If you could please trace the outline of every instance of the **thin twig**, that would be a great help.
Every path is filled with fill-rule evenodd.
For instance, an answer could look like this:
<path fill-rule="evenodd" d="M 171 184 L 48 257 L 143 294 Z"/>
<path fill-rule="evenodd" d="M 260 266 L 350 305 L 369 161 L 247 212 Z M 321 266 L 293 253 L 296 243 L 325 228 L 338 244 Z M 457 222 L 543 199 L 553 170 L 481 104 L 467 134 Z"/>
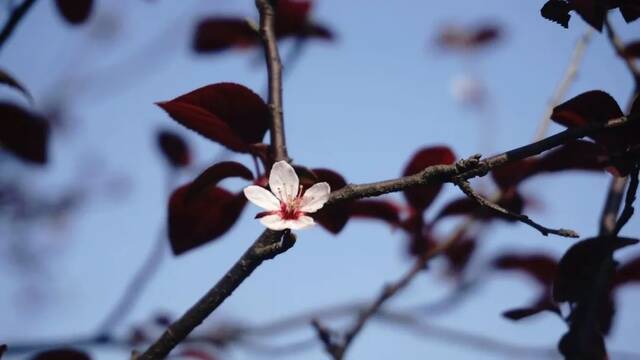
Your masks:
<path fill-rule="evenodd" d="M 566 229 L 554 229 L 548 228 L 531 220 L 528 216 L 511 212 L 498 204 L 485 198 L 474 190 L 473 189 L 467 180 L 454 180 L 454 182 L 462 191 L 466 195 L 471 199 L 475 201 L 480 205 L 510 218 L 521 222 L 530 226 L 539 231 L 542 235 L 547 236 L 553 234 L 564 237 L 578 238 L 579 236 L 575 231 Z"/>
<path fill-rule="evenodd" d="M 2 29 L 0 33 L 0 49 L 12 34 L 16 27 L 26 14 L 35 2 L 37 0 L 25 0 L 13 10 L 10 16 Z"/>
<path fill-rule="evenodd" d="M 381 311 L 382 307 L 386 302 L 408 286 L 411 282 L 421 271 L 425 269 L 429 261 L 444 252 L 463 238 L 462 236 L 469 228 L 472 222 L 465 221 L 449 236 L 447 240 L 439 244 L 417 259 L 413 266 L 398 280 L 384 287 L 383 289 L 373 302 L 360 311 L 356 320 L 352 326 L 341 336 L 329 329 L 325 327 L 316 318 L 312 323 L 319 338 L 323 344 L 327 353 L 335 360 L 341 360 L 357 335 L 361 332 L 367 322 L 375 315 Z"/>
<path fill-rule="evenodd" d="M 589 27 L 589 28 L 578 40 L 572 53 L 570 62 L 565 71 L 563 78 L 557 86 L 541 120 L 539 127 L 533 141 L 537 141 L 545 137 L 551 122 L 550 120 L 554 107 L 558 105 L 564 98 L 568 90 L 571 86 L 576 78 L 577 72 L 585 52 L 593 33 L 593 29 Z"/>
<path fill-rule="evenodd" d="M 277 44 L 274 24 L 276 13 L 271 1 L 267 0 L 256 0 L 256 6 L 260 15 L 259 33 L 263 44 L 268 73 L 268 102 L 271 113 L 271 125 L 270 130 L 272 155 L 276 161 L 284 160 L 289 161 L 284 133 L 283 107 L 282 94 L 282 66 Z"/>

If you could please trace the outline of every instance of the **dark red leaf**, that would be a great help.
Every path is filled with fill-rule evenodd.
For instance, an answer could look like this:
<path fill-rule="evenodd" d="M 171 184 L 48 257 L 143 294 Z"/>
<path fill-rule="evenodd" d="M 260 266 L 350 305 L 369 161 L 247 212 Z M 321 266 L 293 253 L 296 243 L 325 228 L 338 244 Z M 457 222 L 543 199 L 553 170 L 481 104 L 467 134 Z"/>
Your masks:
<path fill-rule="evenodd" d="M 615 277 L 615 285 L 617 286 L 640 281 L 640 256 L 627 263 L 618 268 Z"/>
<path fill-rule="evenodd" d="M 434 237 L 429 228 L 424 222 L 423 218 L 421 213 L 416 212 L 403 222 L 402 227 L 409 235 L 409 243 L 408 254 L 419 257 L 426 255 L 430 251 L 434 249 L 438 242 Z"/>
<path fill-rule="evenodd" d="M 593 90 L 579 95 L 555 107 L 552 112 L 551 119 L 558 123 L 570 128 L 573 127 L 582 126 L 593 123 L 603 123 L 611 119 L 618 118 L 624 115 L 616 101 L 608 93 L 598 90 Z"/>
<path fill-rule="evenodd" d="M 537 164 L 535 160 L 531 159 L 525 159 L 521 160 L 510 162 L 493 169 L 491 173 L 492 177 L 498 186 L 503 190 L 507 190 L 518 185 L 522 181 L 535 173 Z"/>
<path fill-rule="evenodd" d="M 540 11 L 541 12 L 541 16 L 548 20 L 555 22 L 559 24 L 565 28 L 568 28 L 569 21 L 571 16 L 569 13 L 572 9 L 570 5 L 564 0 L 548 0 L 543 6 Z"/>
<path fill-rule="evenodd" d="M 235 223 L 239 217 L 246 203 L 246 199 L 243 194 L 233 194 L 226 190 L 219 187 L 209 187 L 193 199 L 186 199 L 191 184 L 189 183 L 175 190 L 169 201 L 168 222 L 170 243 L 174 254 L 178 255 L 215 239 L 227 232 Z"/>
<path fill-rule="evenodd" d="M 585 21 L 597 30 L 601 32 L 604 24 L 604 20 L 607 13 L 608 9 L 606 5 L 606 1 L 596 0 L 568 0 L 573 8 L 583 19 Z"/>
<path fill-rule="evenodd" d="M 21 107 L 11 104 L 0 102 L 0 147 L 11 152 L 23 160 L 39 164 L 44 164 L 47 160 L 47 147 L 49 135 L 49 124 L 45 119 L 38 115 L 29 112 Z"/>
<path fill-rule="evenodd" d="M 587 336 L 583 335 L 584 331 L 577 331 L 571 330 L 562 337 L 558 346 L 560 352 L 564 355 L 565 359 L 571 360 L 575 359 L 586 360 L 608 360 L 604 339 L 600 333 L 594 329 L 589 332 Z"/>
<path fill-rule="evenodd" d="M 259 96 L 249 89 L 241 85 L 232 83 L 218 83 L 200 88 L 167 102 L 161 102 L 157 104 L 171 116 L 176 121 L 210 139 L 238 152 L 248 152 L 253 144 L 261 142 L 269 126 L 270 113 L 267 106 Z"/>
<path fill-rule="evenodd" d="M 462 28 L 455 26 L 448 26 L 441 30 L 438 36 L 437 43 L 444 48 L 451 49 L 471 50 L 483 47 L 492 43 L 499 39 L 501 32 L 499 26 L 492 24 L 486 24 L 472 28 Z"/>
<path fill-rule="evenodd" d="M 87 20 L 90 15 L 93 5 L 93 0 L 56 0 L 57 9 L 67 22 L 73 25 L 81 24 Z"/>
<path fill-rule="evenodd" d="M 530 276 L 540 284 L 545 287 L 549 287 L 552 283 L 555 277 L 557 268 L 557 261 L 548 255 L 540 254 L 523 255 L 515 254 L 509 254 L 501 256 L 494 260 L 493 264 L 496 268 L 504 270 L 516 270 L 521 271 Z"/>
<path fill-rule="evenodd" d="M 300 1 L 298 0 L 277 0 L 275 28 L 278 37 L 282 37 L 290 35 L 302 34 L 308 21 L 308 17 L 312 7 L 312 2 L 307 0 Z"/>
<path fill-rule="evenodd" d="M 0 70 L 0 84 L 4 84 L 17 90 L 23 94 L 29 101 L 34 101 L 31 95 L 25 87 L 12 76 L 7 72 L 1 69 Z"/>
<path fill-rule="evenodd" d="M 636 41 L 626 45 L 623 52 L 625 56 L 635 58 L 640 58 L 640 41 Z"/>
<path fill-rule="evenodd" d="M 624 18 L 627 23 L 632 22 L 640 18 L 640 3 L 636 0 L 620 0 L 620 11 Z"/>
<path fill-rule="evenodd" d="M 349 203 L 342 202 L 321 209 L 317 212 L 311 215 L 317 222 L 331 233 L 336 234 L 342 230 L 348 221 L 349 217 Z M 329 183 L 332 192 L 338 190 L 346 185 L 346 181 L 341 175 L 334 171 L 327 169 L 312 169 L 312 170 L 319 182 L 325 182 Z M 301 184 L 306 187 L 312 184 L 305 184 Z"/>
<path fill-rule="evenodd" d="M 246 48 L 259 44 L 259 37 L 256 32 L 245 19 L 227 18 L 209 18 L 199 22 L 196 28 L 193 43 L 193 47 L 196 52 L 217 52 L 233 48 Z"/>
<path fill-rule="evenodd" d="M 444 206 L 434 221 L 436 221 L 448 216 L 462 215 L 473 216 L 479 220 L 488 221 L 500 219 L 512 222 L 517 221 L 510 217 L 482 206 L 475 201 L 467 197 L 460 197 L 450 202 Z M 512 189 L 504 192 L 497 202 L 497 204 L 514 213 L 521 213 L 524 207 L 524 200 L 520 194 Z"/>
<path fill-rule="evenodd" d="M 179 356 L 181 359 L 190 360 L 215 360 L 219 358 L 212 353 L 210 348 L 200 347 L 202 348 L 187 348 L 180 351 Z"/>
<path fill-rule="evenodd" d="M 454 274 L 460 274 L 466 267 L 472 255 L 476 248 L 476 240 L 471 238 L 462 238 L 457 240 L 453 245 L 449 246 L 443 254 L 447 260 L 449 264 L 450 268 Z"/>
<path fill-rule="evenodd" d="M 529 307 L 519 308 L 506 311 L 501 315 L 507 318 L 515 321 L 520 320 L 524 318 L 532 316 L 544 311 L 549 311 L 559 315 L 561 314 L 559 309 L 556 304 L 551 301 L 545 296 L 533 305 Z"/>
<path fill-rule="evenodd" d="M 586 292 L 590 290 L 595 277 L 606 259 L 610 256 L 612 252 L 623 247 L 637 243 L 638 240 L 620 237 L 613 240 L 605 238 L 591 238 L 580 241 L 574 244 L 564 255 L 559 263 L 553 285 L 553 299 L 557 302 L 576 302 L 580 300 Z"/>
<path fill-rule="evenodd" d="M 221 180 L 232 177 L 239 177 L 248 180 L 253 180 L 253 175 L 251 171 L 243 165 L 239 163 L 231 161 L 226 161 L 224 162 L 216 163 L 208 168 L 197 177 L 191 184 L 187 193 L 186 198 L 189 201 L 198 196 L 210 187 L 216 186 Z"/>
<path fill-rule="evenodd" d="M 69 348 L 60 348 L 57 349 L 41 352 L 37 354 L 30 359 L 34 360 L 90 360 L 89 355 L 83 352 Z"/>
<path fill-rule="evenodd" d="M 622 117 L 624 114 L 614 99 L 606 93 L 598 90 L 594 90 L 581 94 L 554 108 L 551 118 L 554 121 L 570 128 L 591 124 L 604 123 L 612 119 Z M 609 150 L 615 152 L 625 151 L 628 144 L 633 144 L 638 143 L 638 134 L 640 134 L 640 121 L 629 124 L 622 128 L 606 130 L 590 136 L 593 139 L 598 143 L 603 145 Z"/>
<path fill-rule="evenodd" d="M 426 147 L 421 149 L 415 153 L 405 168 L 403 175 L 406 176 L 415 174 L 430 166 L 444 164 L 452 164 L 455 160 L 455 155 L 450 148 L 443 146 L 435 146 L 433 147 Z M 408 202 L 413 208 L 422 212 L 427 208 L 436 197 L 442 188 L 442 183 L 417 186 L 404 191 L 404 195 Z"/>
<path fill-rule="evenodd" d="M 349 209 L 349 213 L 351 217 L 356 217 L 381 220 L 386 222 L 393 226 L 398 226 L 400 223 L 400 213 L 401 209 L 393 202 L 382 200 L 359 200 L 350 204 Z"/>
<path fill-rule="evenodd" d="M 163 130 L 159 132 L 157 137 L 158 145 L 165 158 L 171 166 L 178 168 L 189 165 L 191 158 L 190 152 L 188 146 L 182 137 L 176 133 L 167 130 Z"/>

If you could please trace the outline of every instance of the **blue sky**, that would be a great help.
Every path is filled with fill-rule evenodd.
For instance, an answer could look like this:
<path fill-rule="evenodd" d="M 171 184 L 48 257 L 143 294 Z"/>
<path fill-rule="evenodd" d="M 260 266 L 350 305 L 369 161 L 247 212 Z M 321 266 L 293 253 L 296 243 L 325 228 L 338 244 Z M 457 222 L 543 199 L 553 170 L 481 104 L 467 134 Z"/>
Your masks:
<path fill-rule="evenodd" d="M 125 198 L 110 199 L 98 190 L 91 192 L 90 201 L 68 219 L 62 231 L 32 230 L 48 252 L 39 259 L 43 271 L 26 271 L 1 260 L 0 342 L 68 337 L 93 331 L 116 300 L 165 225 L 167 171 L 155 147 L 154 133 L 159 128 L 172 128 L 184 135 L 194 147 L 198 164 L 206 165 L 214 159 L 229 158 L 251 164 L 245 157 L 235 156 L 172 122 L 153 102 L 167 100 L 207 84 L 225 81 L 239 82 L 262 94 L 266 81 L 260 53 L 252 51 L 199 56 L 190 51 L 190 37 L 196 20 L 210 14 L 256 17 L 252 1 L 113 1 L 99 1 L 89 24 L 70 29 L 55 12 L 53 2 L 38 2 L 0 53 L 0 64 L 24 83 L 34 95 L 37 110 L 48 110 L 51 104 L 62 103 L 69 126 L 54 137 L 51 161 L 43 170 L 15 166 L 15 172 L 27 177 L 43 195 L 62 188 L 84 175 L 81 165 L 89 163 L 98 183 L 103 176 L 126 177 L 130 190 Z M 359 0 L 322 0 L 317 2 L 313 16 L 337 32 L 336 43 L 311 42 L 284 82 L 285 124 L 290 156 L 301 165 L 333 168 L 355 183 L 398 177 L 412 153 L 424 145 L 448 144 L 460 158 L 479 152 L 489 155 L 530 142 L 578 38 L 588 26 L 574 15 L 568 31 L 539 17 L 539 9 L 545 1 L 451 1 L 447 2 Z M 373 299 L 384 283 L 398 278 L 412 265 L 405 255 L 404 235 L 378 223 L 353 220 L 338 237 L 318 228 L 302 232 L 294 249 L 259 268 L 212 316 L 209 325 L 234 320 L 264 323 L 303 311 L 354 300 Z M 252 217 L 257 208 L 249 206 L 236 226 L 220 240 L 175 259 L 167 253 L 160 270 L 118 332 L 124 334 L 130 325 L 146 321 L 158 310 L 180 315 L 224 273 L 263 229 Z M 474 293 L 446 314 L 425 314 L 426 322 L 519 344 L 553 347 L 566 327 L 555 317 L 546 314 L 514 324 L 500 317 L 501 311 L 526 304 L 536 296 L 535 285 L 522 275 L 491 273 Z M 540 204 L 527 212 L 546 226 L 572 228 L 584 236 L 595 235 L 609 175 L 568 173 L 532 179 L 524 184 L 523 192 Z M 366 359 L 504 359 L 503 355 L 475 350 L 372 321 L 352 346 L 350 357 Z M 607 90 L 624 107 L 631 91 L 631 77 L 602 34 L 595 34 L 568 97 L 593 89 Z M 484 270 L 483 261 L 502 250 L 539 251 L 560 256 L 573 242 L 567 239 L 542 236 L 522 224 L 491 226 L 484 234 L 475 269 Z M 481 52 L 470 63 L 453 54 L 440 51 L 433 42 L 437 30 L 449 23 L 472 25 L 487 21 L 497 22 L 504 30 L 504 36 L 496 46 Z M 633 286 L 619 291 L 619 310 L 609 343 L 611 349 L 637 352 L 637 314 L 630 307 L 640 299 L 640 288 Z M 390 308 L 429 303 L 446 296 L 453 286 L 439 276 L 437 260 L 432 271 L 418 278 L 407 291 L 392 301 Z M 490 114 L 481 114 L 462 107 L 450 92 L 452 78 L 470 72 L 485 83 L 489 94 Z M 625 40 L 640 32 L 640 23 L 625 25 L 617 11 L 610 16 Z M 223 359 L 260 359 L 272 358 L 233 347 L 220 354 Z M 289 358 L 328 359 L 319 346 Z M 451 186 L 446 186 L 431 210 L 460 194 Z M 623 231 L 629 237 L 640 233 L 640 222 L 634 217 Z M 310 327 L 273 342 L 311 337 Z M 123 358 L 123 352 L 96 351 L 97 359 Z M 623 259 L 639 253 L 636 248 L 619 253 Z M 32 290 L 39 294 L 40 301 L 25 301 Z M 238 191 L 244 184 L 230 181 L 224 185 Z M 2 95 L 24 103 L 19 97 L 3 89 Z M 183 183 L 197 174 L 196 169 L 180 178 Z M 110 36 L 98 35 L 112 26 L 116 31 Z M 103 186 L 89 181 L 91 190 Z"/>

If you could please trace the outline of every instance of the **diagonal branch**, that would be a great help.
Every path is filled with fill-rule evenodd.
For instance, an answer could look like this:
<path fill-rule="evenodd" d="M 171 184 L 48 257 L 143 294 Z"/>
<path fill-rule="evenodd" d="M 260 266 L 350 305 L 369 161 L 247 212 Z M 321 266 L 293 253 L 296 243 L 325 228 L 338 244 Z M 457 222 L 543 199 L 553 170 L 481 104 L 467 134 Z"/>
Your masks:
<path fill-rule="evenodd" d="M 552 234 L 564 237 L 578 238 L 579 236 L 575 231 L 566 229 L 551 229 L 537 223 L 525 215 L 512 212 L 508 210 L 496 203 L 485 198 L 473 189 L 467 180 L 461 180 L 457 179 L 453 181 L 469 198 L 475 201 L 482 206 L 513 219 L 528 225 L 539 231 L 542 235 L 546 236 Z"/>

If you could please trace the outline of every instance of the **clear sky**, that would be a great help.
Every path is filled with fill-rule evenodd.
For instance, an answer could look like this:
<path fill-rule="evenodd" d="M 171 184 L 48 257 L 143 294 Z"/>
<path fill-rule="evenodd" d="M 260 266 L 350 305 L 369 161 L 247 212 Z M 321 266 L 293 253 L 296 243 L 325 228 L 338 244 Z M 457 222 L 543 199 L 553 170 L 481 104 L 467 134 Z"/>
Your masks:
<path fill-rule="evenodd" d="M 0 343 L 64 338 L 94 331 L 154 244 L 165 220 L 167 170 L 156 148 L 154 134 L 158 128 L 172 128 L 184 135 L 195 148 L 197 167 L 180 179 L 184 183 L 215 159 L 232 158 L 251 166 L 249 158 L 236 156 L 178 126 L 153 102 L 170 99 L 207 84 L 226 81 L 241 83 L 263 94 L 267 77 L 258 51 L 228 52 L 221 55 L 195 55 L 189 47 L 195 21 L 207 15 L 257 16 L 251 0 L 181 1 L 145 1 L 99 0 L 89 23 L 76 29 L 66 25 L 55 11 L 53 1 L 38 1 L 0 53 L 0 65 L 21 80 L 34 95 L 36 109 L 49 112 L 56 103 L 68 125 L 54 134 L 51 162 L 42 170 L 13 165 L 12 169 L 45 196 L 82 181 L 89 200 L 64 220 L 64 228 L 47 223 L 29 230 L 37 256 L 26 268 L 11 260 L 10 245 L 0 245 Z M 568 30 L 541 18 L 538 12 L 544 1 L 522 1 L 318 0 L 313 15 L 337 34 L 336 42 L 312 42 L 288 72 L 284 87 L 286 135 L 290 154 L 297 164 L 336 169 L 352 183 L 369 182 L 398 176 L 411 155 L 421 146 L 447 144 L 461 157 L 501 152 L 530 142 L 576 42 L 588 26 L 575 15 Z M 372 300 L 386 282 L 396 279 L 410 267 L 404 235 L 381 223 L 355 220 L 337 237 L 318 227 L 301 233 L 294 249 L 260 267 L 213 315 L 206 327 L 234 320 L 260 324 L 301 312 L 355 300 Z M 218 241 L 178 257 L 167 256 L 132 313 L 117 330 L 120 335 L 162 310 L 179 316 L 225 272 L 263 229 L 252 217 L 258 209 L 249 205 L 237 225 Z M 444 314 L 423 314 L 425 322 L 523 345 L 553 347 L 566 328 L 556 317 L 544 314 L 515 324 L 499 316 L 503 310 L 526 305 L 538 294 L 534 283 L 519 274 L 488 272 L 475 292 Z M 572 228 L 585 237 L 596 234 L 599 216 L 610 177 L 606 174 L 567 173 L 531 179 L 521 190 L 537 204 L 526 211 L 546 226 Z M 505 355 L 470 348 L 427 335 L 422 335 L 373 320 L 358 337 L 348 355 L 354 359 L 505 359 Z M 631 77 L 602 34 L 595 33 L 569 97 L 594 88 L 609 92 L 624 107 L 631 91 Z M 543 236 L 523 224 L 495 224 L 484 233 L 471 275 L 485 273 L 487 260 L 503 250 L 538 251 L 560 256 L 573 240 Z M 498 23 L 505 32 L 499 43 L 467 60 L 436 48 L 433 40 L 438 29 L 447 24 L 473 25 L 486 21 Z M 637 341 L 638 314 L 629 307 L 640 300 L 640 286 L 628 286 L 618 293 L 619 310 L 608 342 L 610 349 L 640 352 Z M 439 275 L 440 262 L 435 261 L 433 270 L 418 278 L 409 289 L 392 301 L 389 308 L 427 304 L 447 296 L 454 285 Z M 462 107 L 450 90 L 454 79 L 468 73 L 482 81 L 489 92 L 488 110 L 485 114 Z M 275 357 L 233 346 L 221 352 L 222 359 L 266 359 Z M 617 11 L 610 16 L 624 40 L 640 33 L 640 22 L 626 26 Z M 116 198 L 103 190 L 111 178 L 126 178 L 128 193 Z M 313 336 L 310 326 L 283 338 L 259 338 L 270 345 Z M 319 345 L 305 352 L 276 357 L 328 359 Z M 430 210 L 459 195 L 457 188 L 447 186 Z M 125 352 L 95 350 L 97 359 L 123 359 Z M 640 224 L 636 215 L 622 233 L 638 237 Z M 634 247 L 619 253 L 622 259 L 640 254 Z M 1 95 L 26 104 L 16 95 L 3 88 Z M 238 191 L 244 184 L 230 181 L 223 185 Z M 339 329 L 350 322 L 329 323 Z"/>

